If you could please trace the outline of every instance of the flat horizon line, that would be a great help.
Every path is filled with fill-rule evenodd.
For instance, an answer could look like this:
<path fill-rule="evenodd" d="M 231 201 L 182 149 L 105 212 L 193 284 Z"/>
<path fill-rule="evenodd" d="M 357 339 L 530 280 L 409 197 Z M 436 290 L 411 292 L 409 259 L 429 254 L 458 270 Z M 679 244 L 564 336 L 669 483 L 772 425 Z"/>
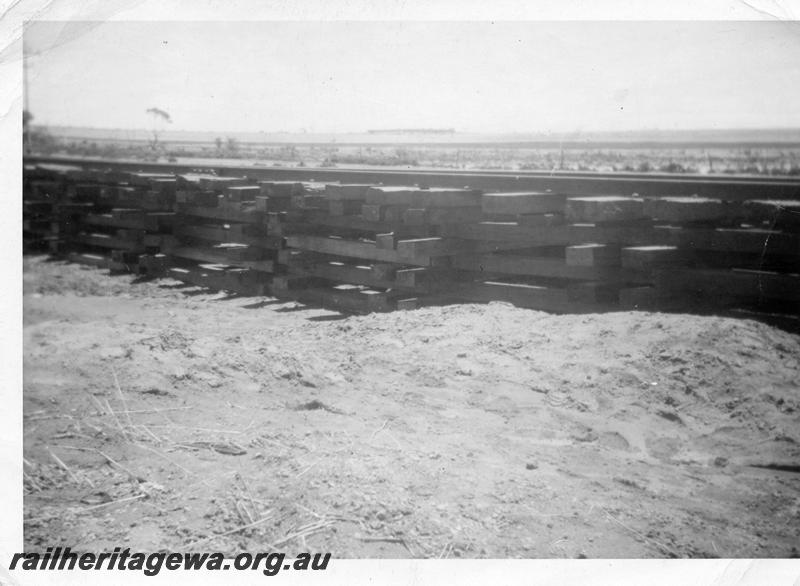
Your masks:
<path fill-rule="evenodd" d="M 202 129 L 166 128 L 161 132 L 204 133 L 295 134 L 393 134 L 406 133 L 424 134 L 426 129 L 432 134 L 442 134 L 445 130 L 449 134 L 510 135 L 552 135 L 597 134 L 658 133 L 689 133 L 764 132 L 800 132 L 800 126 L 784 127 L 767 126 L 761 127 L 748 127 L 724 127 L 720 128 L 708 127 L 684 128 L 641 128 L 577 130 L 548 130 L 544 131 L 528 130 L 467 130 L 447 128 L 439 128 L 421 129 L 416 127 L 387 129 L 335 130 L 262 130 Z M 69 128 L 95 130 L 142 132 L 151 132 L 152 129 L 144 127 L 120 127 L 41 123 L 32 123 L 32 127 L 42 127 L 67 129 Z"/>

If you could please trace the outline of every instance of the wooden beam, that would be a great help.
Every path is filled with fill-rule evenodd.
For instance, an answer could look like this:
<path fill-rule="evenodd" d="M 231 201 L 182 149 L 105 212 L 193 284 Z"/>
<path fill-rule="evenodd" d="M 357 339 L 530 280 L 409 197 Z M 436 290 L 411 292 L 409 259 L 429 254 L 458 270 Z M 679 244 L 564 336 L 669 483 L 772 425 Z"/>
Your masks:
<path fill-rule="evenodd" d="M 259 181 L 258 185 L 263 196 L 281 198 L 286 198 L 303 193 L 303 187 L 302 183 L 294 181 Z"/>
<path fill-rule="evenodd" d="M 408 208 L 402 215 L 402 221 L 408 225 L 436 225 L 449 224 L 470 223 L 479 222 L 482 218 L 482 214 L 481 209 L 477 206 L 470 206 L 466 207 L 432 208 Z"/>
<path fill-rule="evenodd" d="M 412 205 L 414 201 L 414 195 L 420 190 L 417 188 L 386 186 L 375 186 L 370 188 L 366 191 L 365 198 L 366 204 L 373 205 L 386 206 L 395 205 L 408 207 Z"/>
<path fill-rule="evenodd" d="M 439 188 L 429 188 L 427 189 L 422 189 L 414 193 L 412 203 L 412 207 L 419 208 L 464 207 L 475 206 L 480 206 L 481 198 L 481 191 L 469 189 Z"/>
<path fill-rule="evenodd" d="M 800 303 L 800 274 L 782 274 L 773 272 L 714 269 L 664 269 L 655 272 L 655 285 L 661 291 L 676 294 L 694 293 L 709 298 L 719 297 L 720 299 L 733 297 L 742 300 L 751 300 L 772 299 Z"/>
<path fill-rule="evenodd" d="M 486 193 L 481 198 L 481 205 L 484 214 L 509 214 L 513 215 L 524 214 L 542 214 L 554 212 L 563 213 L 566 199 L 565 195 L 549 192 L 508 192 L 504 193 Z"/>
<path fill-rule="evenodd" d="M 567 221 L 579 223 L 618 222 L 645 219 L 643 200 L 638 198 L 617 196 L 595 196 L 593 197 L 569 197 L 566 202 L 565 213 Z"/>
<path fill-rule="evenodd" d="M 246 223 L 264 223 L 265 212 L 253 210 L 242 210 L 213 208 L 177 203 L 176 206 L 176 212 L 197 217 L 226 221 Z"/>
<path fill-rule="evenodd" d="M 517 242 L 520 247 L 542 245 L 565 245 L 571 243 L 570 234 L 563 227 L 549 227 L 533 230 L 515 223 L 497 222 L 482 222 L 475 224 L 451 224 L 442 226 L 442 236 L 469 240 L 486 241 Z"/>
<path fill-rule="evenodd" d="M 368 265 L 359 265 L 336 262 L 329 262 L 289 268 L 293 274 L 312 276 L 335 282 L 382 288 L 392 288 L 395 284 L 393 278 L 388 278 Z"/>
<path fill-rule="evenodd" d="M 356 241 L 342 239 L 303 235 L 295 235 L 286 237 L 288 247 L 345 257 L 365 259 L 385 262 L 419 264 L 428 264 L 430 259 L 426 257 L 413 259 L 404 257 L 394 250 L 386 250 L 376 247 L 374 242 Z"/>
<path fill-rule="evenodd" d="M 570 266 L 587 267 L 604 267 L 619 266 L 620 262 L 620 251 L 619 246 L 593 243 L 591 244 L 574 245 L 566 247 L 565 252 L 565 256 L 566 264 Z"/>
<path fill-rule="evenodd" d="M 625 268 L 635 270 L 650 270 L 654 268 L 669 265 L 675 265 L 688 263 L 689 257 L 687 252 L 674 246 L 640 246 L 638 247 L 626 247 L 621 249 L 620 254 L 621 265 Z"/>
<path fill-rule="evenodd" d="M 83 233 L 76 235 L 75 240 L 81 243 L 93 246 L 111 249 L 118 249 L 144 251 L 144 245 L 141 239 L 135 240 L 131 240 L 108 234 L 92 233 Z"/>
<path fill-rule="evenodd" d="M 663 197 L 661 198 L 648 198 L 643 201 L 643 214 L 655 220 L 678 223 L 728 220 L 736 215 L 735 208 L 740 210 L 740 206 L 717 199 L 693 197 Z"/>
<path fill-rule="evenodd" d="M 109 259 L 107 256 L 92 254 L 72 252 L 67 254 L 67 261 L 93 266 L 101 268 L 107 268 Z"/>
<path fill-rule="evenodd" d="M 365 201 L 367 190 L 372 186 L 368 184 L 334 184 L 333 183 L 325 185 L 325 196 L 331 201 L 357 200 L 361 201 Z"/>
<path fill-rule="evenodd" d="M 396 237 L 394 232 L 387 233 L 382 233 L 376 235 L 375 245 L 379 248 L 386 250 L 395 250 L 396 246 Z"/>
<path fill-rule="evenodd" d="M 328 204 L 328 211 L 331 216 L 345 216 L 360 215 L 362 212 L 362 205 L 361 201 L 355 200 L 331 200 Z"/>
<path fill-rule="evenodd" d="M 258 225 L 246 224 L 230 225 L 229 229 L 222 225 L 200 225 L 183 224 L 175 226 L 174 231 L 175 236 L 194 238 L 211 242 L 244 244 L 265 249 L 278 249 L 283 248 L 284 241 L 282 237 L 271 235 L 251 235 L 246 232 L 246 228 L 257 228 Z"/>
<path fill-rule="evenodd" d="M 697 230 L 666 226 L 657 226 L 652 231 L 651 241 L 641 244 L 669 244 L 690 249 L 733 252 L 742 252 L 795 255 L 800 254 L 800 234 L 764 229 L 736 229 L 732 228 Z"/>
<path fill-rule="evenodd" d="M 483 272 L 487 274 L 532 276 L 548 278 L 576 280 L 603 280 L 615 282 L 639 282 L 644 279 L 637 272 L 624 270 L 615 267 L 597 266 L 572 266 L 565 263 L 565 258 L 540 257 L 517 254 L 496 254 L 461 255 L 453 257 L 452 266 L 457 269 L 475 272 Z"/>
<path fill-rule="evenodd" d="M 255 198 L 261 194 L 261 190 L 259 186 L 247 185 L 232 185 L 226 187 L 225 192 L 227 199 L 234 202 L 255 201 Z"/>
<path fill-rule="evenodd" d="M 792 200 L 751 200 L 743 203 L 742 207 L 744 215 L 748 221 L 765 224 L 771 227 L 777 227 L 789 229 L 793 231 L 800 229 L 800 201 Z"/>
<path fill-rule="evenodd" d="M 614 309 L 614 304 L 588 304 L 569 300 L 569 293 L 564 289 L 496 281 L 481 282 L 461 285 L 453 294 L 464 299 L 484 302 L 499 301 L 504 301 L 519 307 L 528 308 L 557 313 L 586 313 Z"/>

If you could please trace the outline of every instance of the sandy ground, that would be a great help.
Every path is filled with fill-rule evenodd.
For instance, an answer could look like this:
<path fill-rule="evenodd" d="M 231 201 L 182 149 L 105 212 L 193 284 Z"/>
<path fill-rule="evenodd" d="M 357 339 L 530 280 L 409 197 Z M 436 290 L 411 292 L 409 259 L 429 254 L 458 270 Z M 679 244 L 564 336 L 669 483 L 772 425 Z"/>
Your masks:
<path fill-rule="evenodd" d="M 269 299 L 228 297 L 164 280 L 137 284 L 132 276 L 108 276 L 104 271 L 29 257 L 24 264 L 24 371 L 25 543 L 30 550 L 55 544 L 96 551 L 122 544 L 143 551 L 332 551 L 335 557 L 518 557 L 523 558 L 792 557 L 800 540 L 800 337 L 751 321 L 677 315 L 623 313 L 559 317 L 500 304 L 458 306 L 347 318 Z"/>

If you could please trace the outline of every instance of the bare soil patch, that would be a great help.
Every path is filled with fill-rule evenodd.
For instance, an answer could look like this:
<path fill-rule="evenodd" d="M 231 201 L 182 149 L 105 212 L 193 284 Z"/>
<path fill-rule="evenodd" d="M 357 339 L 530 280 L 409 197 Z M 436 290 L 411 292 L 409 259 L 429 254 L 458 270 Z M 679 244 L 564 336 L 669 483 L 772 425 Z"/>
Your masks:
<path fill-rule="evenodd" d="M 74 549 L 104 550 L 123 543 L 137 550 L 256 551 L 274 547 L 288 551 L 332 551 L 335 557 L 517 557 L 521 558 L 790 557 L 800 541 L 800 337 L 750 320 L 643 313 L 555 316 L 500 304 L 455 306 L 345 318 L 332 313 L 268 299 L 240 298 L 189 288 L 169 280 L 146 281 L 30 256 L 24 266 L 24 394 L 25 548 L 67 544 Z"/>

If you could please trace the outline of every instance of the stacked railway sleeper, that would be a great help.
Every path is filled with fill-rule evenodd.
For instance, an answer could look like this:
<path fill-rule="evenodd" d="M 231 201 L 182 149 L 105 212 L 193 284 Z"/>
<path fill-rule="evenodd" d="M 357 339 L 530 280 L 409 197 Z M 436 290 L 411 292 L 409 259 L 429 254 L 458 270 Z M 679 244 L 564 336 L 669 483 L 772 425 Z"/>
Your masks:
<path fill-rule="evenodd" d="M 689 196 L 654 197 L 622 196 L 563 196 L 561 204 L 553 194 L 494 194 L 483 195 L 484 220 L 479 223 L 454 227 L 448 235 L 483 242 L 517 243 L 520 248 L 481 255 L 462 255 L 453 260 L 456 267 L 472 271 L 475 276 L 474 297 L 484 300 L 501 299 L 525 306 L 554 311 L 595 311 L 599 308 L 700 311 L 737 310 L 800 314 L 800 232 L 798 228 L 799 202 L 762 200 L 730 201 Z"/>
<path fill-rule="evenodd" d="M 77 225 L 77 234 L 70 234 L 70 242 L 74 250 L 71 254 L 82 262 L 89 262 L 94 258 L 99 258 L 101 266 L 117 271 L 157 274 L 163 265 L 163 250 L 171 245 L 173 238 L 171 234 L 175 220 L 174 205 L 176 189 L 176 179 L 166 174 L 132 173 L 121 175 L 110 173 L 101 173 L 95 183 L 76 184 L 74 196 L 78 201 L 91 205 L 90 211 L 83 215 Z"/>
<path fill-rule="evenodd" d="M 38 165 L 25 174 L 33 179 L 24 183 L 23 205 L 24 229 L 30 225 L 26 215 L 32 212 L 48 214 L 50 222 L 46 236 L 47 248 L 51 254 L 68 258 L 73 261 L 103 267 L 115 271 L 143 272 L 151 263 L 147 260 L 157 257 L 163 247 L 169 244 L 175 214 L 172 210 L 175 192 L 175 178 L 170 176 L 141 173 L 117 173 L 106 170 L 87 170 L 77 167 L 54 165 Z"/>
<path fill-rule="evenodd" d="M 305 298 L 325 306 L 353 311 L 386 311 L 454 300 L 449 259 L 453 253 L 467 248 L 477 249 L 473 243 L 445 239 L 442 235 L 445 226 L 452 223 L 475 221 L 481 217 L 480 192 L 466 188 L 429 188 L 364 184 L 330 184 L 309 186 L 303 195 L 296 197 L 291 211 L 271 218 L 287 235 L 287 243 L 291 251 L 287 274 L 276 283 L 276 293 Z"/>
<path fill-rule="evenodd" d="M 726 308 L 796 314 L 800 313 L 800 202 L 753 199 L 741 202 L 689 197 L 673 197 L 642 200 L 640 213 L 653 227 L 649 245 L 635 248 L 636 256 L 625 257 L 626 249 L 622 250 L 622 264 L 648 271 L 649 283 L 643 287 L 632 288 L 623 292 L 621 301 L 623 308 L 640 306 L 645 309 L 679 310 L 696 307 L 711 309 Z"/>
<path fill-rule="evenodd" d="M 436 186 L 282 180 L 272 181 L 243 176 L 221 176 L 209 170 L 151 173 L 38 164 L 25 167 L 23 220 L 25 244 L 111 269 L 174 277 L 189 284 L 246 295 L 270 295 L 348 312 L 383 311 L 462 301 L 505 301 L 524 307 L 562 313 L 622 310 L 731 311 L 800 315 L 800 201 L 665 195 L 624 194 L 590 195 L 545 190 L 511 191 Z"/>
<path fill-rule="evenodd" d="M 273 276 L 284 271 L 287 260 L 284 237 L 269 229 L 267 216 L 288 209 L 296 184 L 279 182 L 255 182 L 243 177 L 221 177 L 206 173 L 190 173 L 178 176 L 179 186 L 175 208 L 178 215 L 175 231 L 176 245 L 167 250 L 173 266 L 168 270 L 171 277 L 197 285 L 247 295 L 263 295 L 271 292 Z"/>
<path fill-rule="evenodd" d="M 23 181 L 23 251 L 48 251 L 55 247 L 53 242 L 58 234 L 64 231 L 66 225 L 73 219 L 64 206 L 64 195 L 66 188 L 65 169 L 60 173 L 53 169 L 43 168 L 33 165 L 29 165 L 24 168 Z"/>
<path fill-rule="evenodd" d="M 609 310 L 617 307 L 613 285 L 620 277 L 620 271 L 608 262 L 605 247 L 580 234 L 570 235 L 572 218 L 567 218 L 567 195 L 547 191 L 529 192 L 488 192 L 481 196 L 482 221 L 467 226 L 453 226 L 447 235 L 480 243 L 485 242 L 494 243 L 493 249 L 477 254 L 469 252 L 456 255 L 452 260 L 452 267 L 460 271 L 465 299 L 476 301 L 502 300 L 521 306 L 556 312 L 572 312 Z"/>

